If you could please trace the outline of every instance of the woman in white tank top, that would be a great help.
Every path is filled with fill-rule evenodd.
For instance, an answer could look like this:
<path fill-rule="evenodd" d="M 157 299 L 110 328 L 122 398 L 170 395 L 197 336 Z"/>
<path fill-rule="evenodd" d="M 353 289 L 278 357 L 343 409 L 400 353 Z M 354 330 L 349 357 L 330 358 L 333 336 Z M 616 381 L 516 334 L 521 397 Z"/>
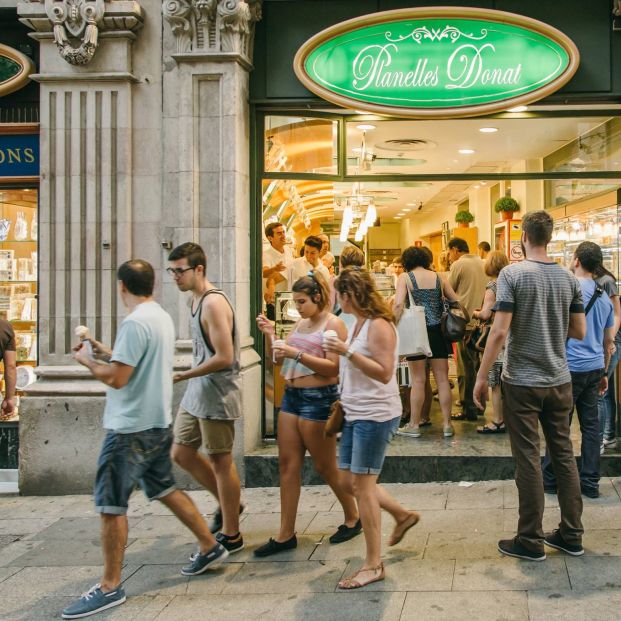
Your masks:
<path fill-rule="evenodd" d="M 419 521 L 419 514 L 404 508 L 377 483 L 384 459 L 387 446 L 398 428 L 402 410 L 396 378 L 397 356 L 397 335 L 392 314 L 377 291 L 371 276 L 366 270 L 352 267 L 344 269 L 334 283 L 343 312 L 355 315 L 356 322 L 349 331 L 347 342 L 331 337 L 325 349 L 341 355 L 340 380 L 341 403 L 346 414 L 339 451 L 339 468 L 348 472 L 347 481 L 357 499 L 366 545 L 366 557 L 363 566 L 354 575 L 339 582 L 338 587 L 344 589 L 355 589 L 384 578 L 384 566 L 381 560 L 381 507 L 393 516 L 396 523 L 389 545 L 398 544 L 407 531 Z"/>

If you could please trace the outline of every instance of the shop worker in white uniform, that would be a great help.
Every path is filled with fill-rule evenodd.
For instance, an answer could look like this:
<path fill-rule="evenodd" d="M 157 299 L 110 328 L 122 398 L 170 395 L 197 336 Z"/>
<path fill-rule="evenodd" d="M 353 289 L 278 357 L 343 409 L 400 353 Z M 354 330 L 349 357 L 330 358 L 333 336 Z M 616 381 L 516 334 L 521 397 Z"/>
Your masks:
<path fill-rule="evenodd" d="M 199 245 L 188 242 L 175 248 L 168 257 L 170 265 L 167 271 L 172 275 L 180 291 L 192 293 L 190 326 L 193 346 L 193 360 L 191 369 L 177 373 L 172 377 L 175 383 L 182 381 L 188 382 L 174 425 L 173 460 L 192 475 L 194 479 L 215 496 L 219 504 L 210 527 L 216 538 L 230 553 L 240 551 L 244 544 L 239 530 L 240 498 L 240 481 L 232 455 L 235 433 L 235 420 L 241 416 L 241 387 L 238 334 L 233 308 L 227 296 L 206 278 L 206 255 Z M 199 451 L 200 447 L 208 455 L 206 459 Z"/>
<path fill-rule="evenodd" d="M 194 503 L 186 493 L 176 489 L 170 454 L 172 442 L 171 424 L 172 394 L 172 377 L 175 337 L 174 325 L 171 318 L 153 298 L 154 272 L 151 264 L 142 260 L 131 260 L 120 266 L 117 273 L 120 296 L 129 313 L 121 325 L 112 350 L 95 340 L 87 337 L 91 347 L 85 346 L 83 339 L 75 349 L 75 359 L 90 370 L 92 376 L 107 385 L 103 424 L 106 434 L 98 461 L 95 485 L 95 506 L 101 517 L 101 536 L 104 564 L 102 580 L 63 610 L 62 619 L 76 619 L 90 616 L 124 603 L 127 598 L 120 580 L 128 534 L 127 508 L 130 496 L 138 484 L 150 500 L 160 500 L 198 537 L 199 549 L 189 565 L 180 570 L 183 575 L 197 575 L 228 556 L 227 550 L 216 541 Z"/>
<path fill-rule="evenodd" d="M 326 282 L 330 282 L 330 275 L 329 271 L 320 259 L 320 254 L 323 247 L 323 241 L 317 236 L 311 235 L 304 240 L 303 256 L 296 258 L 292 263 L 289 273 L 288 279 L 292 286 L 298 280 L 303 277 L 308 276 L 310 271 L 321 273 Z"/>
<path fill-rule="evenodd" d="M 263 267 L 262 272 L 263 280 L 264 298 L 266 305 L 266 315 L 270 320 L 275 320 L 275 293 L 289 291 L 293 283 L 289 283 L 288 278 L 289 269 L 294 259 L 291 247 L 286 244 L 286 235 L 285 228 L 280 222 L 271 222 L 265 226 L 265 235 L 270 245 L 263 253 Z"/>

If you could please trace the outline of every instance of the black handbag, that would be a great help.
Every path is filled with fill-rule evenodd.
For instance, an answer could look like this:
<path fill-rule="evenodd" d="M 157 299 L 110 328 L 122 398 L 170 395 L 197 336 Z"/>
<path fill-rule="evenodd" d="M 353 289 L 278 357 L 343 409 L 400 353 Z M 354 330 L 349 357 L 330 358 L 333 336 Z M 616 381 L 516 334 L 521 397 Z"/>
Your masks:
<path fill-rule="evenodd" d="M 478 320 L 470 333 L 466 344 L 472 349 L 478 352 L 483 352 L 485 348 L 491 329 L 493 321 L 493 315 L 488 321 Z"/>
<path fill-rule="evenodd" d="M 466 328 L 469 322 L 469 315 L 467 311 L 459 302 L 455 301 L 450 302 L 444 299 L 444 312 L 441 321 L 441 330 L 444 337 L 447 342 L 457 342 L 462 340 L 466 333 Z"/>

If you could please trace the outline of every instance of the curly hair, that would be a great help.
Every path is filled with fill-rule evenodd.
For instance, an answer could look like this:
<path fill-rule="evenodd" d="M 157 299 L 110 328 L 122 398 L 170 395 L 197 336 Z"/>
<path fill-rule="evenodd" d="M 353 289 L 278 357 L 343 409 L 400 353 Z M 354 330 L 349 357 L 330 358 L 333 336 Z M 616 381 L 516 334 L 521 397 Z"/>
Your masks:
<path fill-rule="evenodd" d="M 380 318 L 384 319 L 389 322 L 395 323 L 394 315 L 382 297 L 377 290 L 373 279 L 369 272 L 355 267 L 347 267 L 339 274 L 334 283 L 336 291 L 341 295 L 348 294 L 353 305 L 362 315 L 373 319 Z"/>

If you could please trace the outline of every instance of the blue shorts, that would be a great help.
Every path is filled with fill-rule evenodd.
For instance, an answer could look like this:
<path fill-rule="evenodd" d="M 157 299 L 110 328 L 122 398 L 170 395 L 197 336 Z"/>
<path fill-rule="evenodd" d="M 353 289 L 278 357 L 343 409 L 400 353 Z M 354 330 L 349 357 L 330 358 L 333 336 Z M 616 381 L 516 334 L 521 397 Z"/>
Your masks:
<path fill-rule="evenodd" d="M 331 405 L 339 398 L 338 386 L 335 384 L 327 386 L 308 388 L 297 388 L 286 385 L 280 409 L 280 411 L 296 415 L 303 419 L 324 422 L 329 418 Z"/>
<path fill-rule="evenodd" d="M 101 513 L 120 515 L 126 514 L 130 495 L 138 484 L 150 501 L 166 496 L 176 489 L 170 453 L 172 444 L 172 434 L 170 429 L 154 428 L 140 432 L 124 434 L 108 431 L 99 457 L 95 485 L 95 500 L 96 510 Z"/>
<path fill-rule="evenodd" d="M 360 420 L 346 421 L 343 427 L 339 451 L 339 469 L 348 470 L 355 474 L 372 474 L 379 475 L 383 465 L 387 446 L 391 441 L 399 427 L 400 416 L 384 422 L 379 422 Z"/>

